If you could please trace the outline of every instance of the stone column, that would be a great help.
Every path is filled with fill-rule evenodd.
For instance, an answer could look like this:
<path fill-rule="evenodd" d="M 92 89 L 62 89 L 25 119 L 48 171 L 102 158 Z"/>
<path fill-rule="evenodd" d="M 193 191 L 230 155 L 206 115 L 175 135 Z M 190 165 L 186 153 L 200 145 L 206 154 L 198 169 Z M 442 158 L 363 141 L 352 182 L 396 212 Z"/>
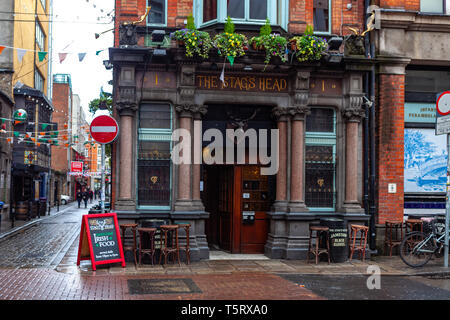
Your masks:
<path fill-rule="evenodd" d="M 119 193 L 116 208 L 119 210 L 134 210 L 135 206 L 132 189 L 133 184 L 132 182 L 134 162 L 133 151 L 133 124 L 135 111 L 137 110 L 137 105 L 133 103 L 118 103 L 117 108 L 120 117 L 119 147 L 119 165 L 118 169 L 119 177 Z"/>
<path fill-rule="evenodd" d="M 283 107 L 277 107 L 272 110 L 273 115 L 276 119 L 277 123 L 277 127 L 279 131 L 279 139 L 278 144 L 279 150 L 278 159 L 279 165 L 278 172 L 276 178 L 276 199 L 274 205 L 274 211 L 286 211 L 287 207 L 287 202 L 288 198 L 287 187 L 288 180 L 287 179 L 287 157 L 288 153 L 287 146 L 287 142 L 288 138 L 287 133 L 287 123 L 289 118 L 288 113 L 288 109 Z"/>
<path fill-rule="evenodd" d="M 201 193 L 200 188 L 201 174 L 202 152 L 202 116 L 205 115 L 207 111 L 207 107 L 199 105 L 193 107 L 193 115 L 194 119 L 193 124 L 193 168 L 192 191 L 192 199 L 196 207 L 198 207 L 198 210 L 205 210 L 201 200 Z"/>
<path fill-rule="evenodd" d="M 189 159 L 189 163 L 184 163 L 179 164 L 178 169 L 178 190 L 177 203 L 175 206 L 179 205 L 181 203 L 190 204 L 191 196 L 191 170 L 192 158 L 190 155 Z M 179 112 L 179 128 L 187 130 L 192 136 L 191 124 L 192 120 L 192 113 L 189 106 L 180 105 L 176 107 L 176 111 Z M 187 150 L 183 150 L 191 153 L 191 140 L 189 140 L 185 146 Z M 180 153 L 180 157 L 183 157 L 184 153 Z"/>
<path fill-rule="evenodd" d="M 342 112 L 343 118 L 346 119 L 345 152 L 345 194 L 344 207 L 347 209 L 360 209 L 361 206 L 358 200 L 358 152 L 359 140 L 358 127 L 361 120 L 364 116 L 364 110 L 357 107 L 344 109 Z M 362 97 L 351 97 L 350 99 L 357 102 L 358 106 L 362 104 Z"/>
<path fill-rule="evenodd" d="M 294 107 L 290 107 L 288 112 L 292 115 L 291 122 L 291 174 L 290 193 L 289 212 L 298 212 L 307 211 L 304 201 L 304 140 L 305 138 L 304 133 L 305 129 L 304 125 L 306 116 L 309 112 L 309 108 L 304 106 L 298 106 Z"/>

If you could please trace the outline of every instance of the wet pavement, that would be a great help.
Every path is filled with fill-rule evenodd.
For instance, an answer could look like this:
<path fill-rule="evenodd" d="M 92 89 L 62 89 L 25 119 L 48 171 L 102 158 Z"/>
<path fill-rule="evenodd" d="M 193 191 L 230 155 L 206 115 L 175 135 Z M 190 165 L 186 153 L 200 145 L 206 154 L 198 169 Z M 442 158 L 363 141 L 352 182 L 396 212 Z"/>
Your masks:
<path fill-rule="evenodd" d="M 305 261 L 269 259 L 261 255 L 235 256 L 212 251 L 210 259 L 187 264 L 147 265 L 137 266 L 129 261 L 124 269 L 118 264 L 98 267 L 97 271 L 93 271 L 89 261 L 82 261 L 80 266 L 76 266 L 78 243 L 82 215 L 87 213 L 88 209 L 79 209 L 73 204 L 57 215 L 47 217 L 34 224 L 0 240 L 0 299 L 15 300 L 19 299 L 34 300 L 236 300 L 320 300 L 324 299 L 339 300 L 393 299 L 397 300 L 410 299 L 450 299 L 450 271 L 442 267 L 443 259 L 435 259 L 421 269 L 408 268 L 398 257 L 384 257 L 378 256 L 364 262 L 355 259 L 350 262 L 309 264 Z M 371 275 L 370 269 L 375 265 L 380 273 L 380 289 L 369 289 L 367 280 Z"/>

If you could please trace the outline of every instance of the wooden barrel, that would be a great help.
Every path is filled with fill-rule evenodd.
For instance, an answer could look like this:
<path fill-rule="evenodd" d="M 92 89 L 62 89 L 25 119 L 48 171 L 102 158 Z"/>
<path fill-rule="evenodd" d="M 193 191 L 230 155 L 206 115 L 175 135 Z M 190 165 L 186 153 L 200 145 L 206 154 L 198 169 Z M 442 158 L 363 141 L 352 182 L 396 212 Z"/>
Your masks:
<path fill-rule="evenodd" d="M 25 202 L 17 202 L 15 206 L 15 219 L 18 220 L 27 220 L 28 218 L 28 204 Z"/>

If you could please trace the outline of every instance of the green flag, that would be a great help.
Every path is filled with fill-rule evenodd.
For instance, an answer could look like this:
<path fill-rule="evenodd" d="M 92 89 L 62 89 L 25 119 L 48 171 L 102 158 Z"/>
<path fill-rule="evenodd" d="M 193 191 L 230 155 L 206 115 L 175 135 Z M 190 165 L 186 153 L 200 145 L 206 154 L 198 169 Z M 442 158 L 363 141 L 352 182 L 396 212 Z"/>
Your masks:
<path fill-rule="evenodd" d="M 39 62 L 42 62 L 45 58 L 48 52 L 41 51 L 39 52 L 38 53 Z"/>
<path fill-rule="evenodd" d="M 233 66 L 234 60 L 235 57 L 233 56 L 227 56 L 228 59 L 231 65 L 232 66 Z"/>
<path fill-rule="evenodd" d="M 14 134 L 14 136 L 19 137 L 20 133 L 20 132 L 15 131 Z"/>
<path fill-rule="evenodd" d="M 42 125 L 42 129 L 45 130 L 48 126 L 49 125 L 45 123 L 43 124 Z"/>

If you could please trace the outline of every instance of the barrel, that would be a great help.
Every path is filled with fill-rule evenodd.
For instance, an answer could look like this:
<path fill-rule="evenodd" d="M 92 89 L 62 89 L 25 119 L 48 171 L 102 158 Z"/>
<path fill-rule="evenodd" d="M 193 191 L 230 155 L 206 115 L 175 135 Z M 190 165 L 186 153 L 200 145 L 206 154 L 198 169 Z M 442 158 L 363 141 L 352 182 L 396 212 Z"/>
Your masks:
<path fill-rule="evenodd" d="M 17 202 L 15 206 L 15 219 L 18 220 L 24 220 L 28 219 L 28 204 L 25 202 L 24 202 L 20 201 L 22 202 Z"/>
<path fill-rule="evenodd" d="M 348 257 L 348 230 L 346 222 L 342 219 L 334 218 L 321 218 L 320 221 L 320 225 L 329 227 L 329 235 L 330 253 L 331 261 L 338 263 L 347 261 Z"/>

